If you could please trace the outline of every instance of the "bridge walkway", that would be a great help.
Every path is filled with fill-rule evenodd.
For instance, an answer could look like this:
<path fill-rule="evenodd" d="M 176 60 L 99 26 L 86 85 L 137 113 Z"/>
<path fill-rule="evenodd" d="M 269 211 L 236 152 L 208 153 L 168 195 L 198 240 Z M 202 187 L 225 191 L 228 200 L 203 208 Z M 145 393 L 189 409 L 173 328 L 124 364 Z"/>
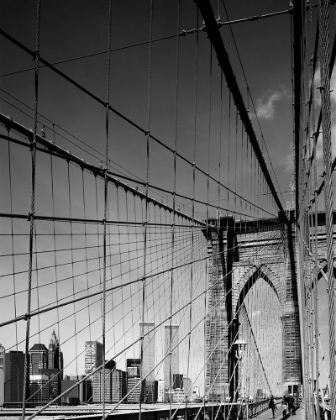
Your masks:
<path fill-rule="evenodd" d="M 296 410 L 296 414 L 294 415 L 289 415 L 287 409 L 286 419 L 291 418 L 293 418 L 293 420 L 305 420 L 305 410 L 301 407 Z M 272 418 L 272 414 L 270 409 L 255 417 L 253 419 L 264 420 Z M 281 420 L 283 417 L 282 407 L 281 404 L 277 404 L 277 410 L 275 410 L 275 415 L 274 419 L 277 420 Z"/>

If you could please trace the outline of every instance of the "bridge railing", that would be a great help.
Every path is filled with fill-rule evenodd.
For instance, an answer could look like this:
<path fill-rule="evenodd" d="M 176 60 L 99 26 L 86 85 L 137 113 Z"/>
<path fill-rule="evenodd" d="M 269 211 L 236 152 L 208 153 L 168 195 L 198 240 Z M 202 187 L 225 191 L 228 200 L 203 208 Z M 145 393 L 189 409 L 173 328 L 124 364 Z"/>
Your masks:
<path fill-rule="evenodd" d="M 208 407 L 206 411 L 208 415 L 211 420 L 247 420 L 255 417 L 263 413 L 269 409 L 269 399 L 262 400 L 248 403 L 231 403 L 223 405 L 219 412 L 214 406 Z M 275 398 L 275 402 L 276 404 L 280 402 L 282 398 Z"/>

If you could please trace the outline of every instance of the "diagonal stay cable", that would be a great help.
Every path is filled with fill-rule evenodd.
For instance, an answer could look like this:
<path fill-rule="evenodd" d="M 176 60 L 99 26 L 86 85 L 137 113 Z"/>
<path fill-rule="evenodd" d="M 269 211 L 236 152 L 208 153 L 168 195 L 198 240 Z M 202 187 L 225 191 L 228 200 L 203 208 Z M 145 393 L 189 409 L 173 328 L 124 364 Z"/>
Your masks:
<path fill-rule="evenodd" d="M 283 219 L 287 221 L 287 216 L 280 201 L 269 172 L 261 150 L 244 102 L 241 92 L 240 92 L 237 80 L 230 62 L 228 54 L 219 31 L 217 23 L 215 19 L 211 5 L 209 1 L 195 0 L 201 12 L 206 25 L 207 32 L 211 43 L 215 49 L 220 66 L 225 76 L 229 88 L 234 99 L 237 110 L 239 111 L 240 117 L 251 144 L 264 176 Z"/>
<path fill-rule="evenodd" d="M 248 325 L 250 329 L 251 334 L 253 338 L 254 343 L 257 351 L 258 357 L 262 367 L 268 387 L 271 389 L 267 376 L 266 372 L 259 350 L 256 340 L 253 330 L 250 320 L 249 316 L 244 303 L 243 304 L 242 309 L 245 310 L 246 316 L 247 322 L 248 320 Z"/>
<path fill-rule="evenodd" d="M 153 140 L 167 150 L 174 154 L 192 167 L 194 166 L 201 173 L 217 184 L 219 183 L 225 189 L 254 207 L 258 207 L 253 203 L 251 202 L 219 181 L 195 164 L 172 148 L 167 145 L 138 124 L 110 105 L 108 105 L 109 110 L 139 131 Z M 63 72 L 56 68 L 41 56 L 39 58 L 40 62 L 74 86 L 104 107 L 106 107 L 106 103 L 95 94 L 73 79 L 68 76 Z M 0 28 L 0 34 L 10 41 L 15 45 L 33 57 L 35 56 L 35 52 L 30 49 L 14 38 L 5 31 Z M 265 174 L 268 184 L 270 181 L 273 188 L 271 188 L 274 197 L 277 197 L 277 195 L 265 164 L 263 167 L 264 175 L 267 171 L 268 177 Z M 277 204 L 278 204 L 280 210 L 283 208 L 278 198 Z M 253 131 L 252 125 L 250 123 L 252 131 Z M 283 214 L 286 219 L 284 211 Z M 250 130 L 248 132 L 250 135 Z M 254 131 L 253 133 L 255 137 Z"/>

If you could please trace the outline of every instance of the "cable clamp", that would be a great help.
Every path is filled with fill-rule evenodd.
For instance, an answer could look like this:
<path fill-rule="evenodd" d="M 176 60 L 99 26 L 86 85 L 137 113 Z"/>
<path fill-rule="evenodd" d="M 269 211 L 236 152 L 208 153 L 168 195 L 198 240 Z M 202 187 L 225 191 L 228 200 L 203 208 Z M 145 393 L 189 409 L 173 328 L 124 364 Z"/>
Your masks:
<path fill-rule="evenodd" d="M 33 139 L 30 144 L 30 149 L 31 151 L 35 148 L 37 143 L 36 141 L 37 140 L 33 138 Z"/>
<path fill-rule="evenodd" d="M 31 315 L 27 313 L 24 315 L 24 320 L 26 321 L 31 318 Z"/>
<path fill-rule="evenodd" d="M 322 85 L 315 88 L 318 90 L 320 90 L 320 92 L 326 88 Z"/>
<path fill-rule="evenodd" d="M 144 133 L 146 136 L 150 135 L 150 130 L 145 130 Z"/>
<path fill-rule="evenodd" d="M 34 217 L 34 214 L 31 212 L 29 212 L 28 215 L 28 219 L 26 220 L 32 221 Z"/>

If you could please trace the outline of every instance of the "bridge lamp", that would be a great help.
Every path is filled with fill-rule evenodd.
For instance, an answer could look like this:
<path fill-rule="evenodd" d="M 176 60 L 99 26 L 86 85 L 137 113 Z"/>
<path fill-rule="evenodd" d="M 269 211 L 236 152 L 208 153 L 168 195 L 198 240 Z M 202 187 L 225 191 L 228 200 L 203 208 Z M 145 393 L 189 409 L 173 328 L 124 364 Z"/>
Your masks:
<path fill-rule="evenodd" d="M 242 339 L 237 339 L 234 343 L 235 353 L 235 357 L 240 360 L 241 360 L 243 352 L 246 350 L 247 346 L 247 342 Z"/>

